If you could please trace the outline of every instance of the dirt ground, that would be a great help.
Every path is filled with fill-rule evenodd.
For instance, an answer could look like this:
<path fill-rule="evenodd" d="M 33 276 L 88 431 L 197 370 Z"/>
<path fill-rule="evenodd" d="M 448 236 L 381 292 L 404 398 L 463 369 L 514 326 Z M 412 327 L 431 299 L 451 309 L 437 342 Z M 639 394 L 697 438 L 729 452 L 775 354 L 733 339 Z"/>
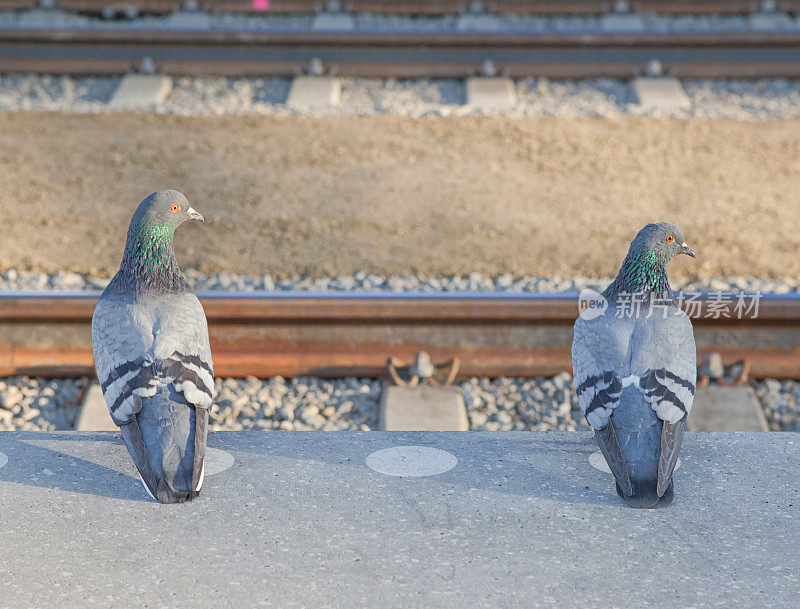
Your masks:
<path fill-rule="evenodd" d="M 394 116 L 349 119 L 272 117 L 189 118 L 143 115 L 0 114 L 0 268 L 65 269 L 104 275 L 117 270 L 130 214 L 143 196 L 162 187 L 180 189 L 206 218 L 206 224 L 181 227 L 175 241 L 182 268 L 277 276 L 350 274 L 359 270 L 384 274 L 422 273 L 429 275 L 463 273 L 601 276 L 614 273 L 636 230 L 647 221 L 670 220 L 680 225 L 699 259 L 679 258 L 670 269 L 675 279 L 751 273 L 779 277 L 800 274 L 800 120 L 745 122 L 711 120 L 434 118 L 412 119 Z"/>

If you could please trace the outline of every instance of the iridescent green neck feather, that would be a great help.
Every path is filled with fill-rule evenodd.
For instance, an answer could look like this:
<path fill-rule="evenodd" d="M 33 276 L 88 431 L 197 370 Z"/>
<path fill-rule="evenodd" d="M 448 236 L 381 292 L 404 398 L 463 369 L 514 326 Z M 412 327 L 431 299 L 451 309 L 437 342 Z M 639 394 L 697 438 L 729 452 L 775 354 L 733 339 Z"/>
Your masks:
<path fill-rule="evenodd" d="M 161 293 L 180 293 L 192 291 L 179 267 L 175 257 L 173 243 L 174 227 L 142 219 L 137 222 L 132 222 L 128 232 L 126 245 L 120 270 L 109 285 L 109 290 L 131 292 L 138 294 Z"/>
<path fill-rule="evenodd" d="M 659 300 L 674 300 L 674 296 L 670 287 L 666 269 L 667 260 L 663 260 L 653 249 L 637 247 L 633 244 L 630 249 L 615 280 L 607 287 L 603 294 L 608 300 L 616 302 L 622 295 L 629 297 L 636 295 L 646 300 L 653 298 Z"/>

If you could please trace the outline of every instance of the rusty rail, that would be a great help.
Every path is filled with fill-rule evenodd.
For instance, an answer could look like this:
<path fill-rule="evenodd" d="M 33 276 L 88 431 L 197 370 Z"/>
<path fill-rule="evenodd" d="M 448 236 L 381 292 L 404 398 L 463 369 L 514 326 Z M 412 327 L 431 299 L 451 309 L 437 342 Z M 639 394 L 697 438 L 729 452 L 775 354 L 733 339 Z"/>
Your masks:
<path fill-rule="evenodd" d="M 546 376 L 570 369 L 571 328 L 578 311 L 576 295 L 496 294 L 411 294 L 273 293 L 224 294 L 219 292 L 200 294 L 208 319 L 216 372 L 219 376 L 380 376 L 385 370 L 385 362 L 390 355 L 409 361 L 417 351 L 426 350 L 436 362 L 456 357 L 461 360 L 460 376 Z M 0 376 L 23 374 L 62 377 L 94 374 L 89 325 L 97 294 L 85 293 L 66 295 L 13 293 L 0 296 Z M 760 301 L 757 318 L 736 319 L 733 300 L 722 307 L 718 318 L 698 317 L 694 319 L 699 358 L 714 350 L 722 354 L 724 362 L 748 359 L 753 377 L 800 378 L 800 298 L 793 296 L 766 296 Z"/>

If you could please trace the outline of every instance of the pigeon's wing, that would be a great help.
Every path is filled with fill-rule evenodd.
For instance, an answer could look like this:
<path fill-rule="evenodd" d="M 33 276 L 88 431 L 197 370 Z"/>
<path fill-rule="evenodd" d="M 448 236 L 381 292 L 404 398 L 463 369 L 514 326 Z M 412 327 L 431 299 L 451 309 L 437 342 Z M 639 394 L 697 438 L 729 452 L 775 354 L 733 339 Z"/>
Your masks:
<path fill-rule="evenodd" d="M 177 392 L 182 393 L 187 402 L 196 407 L 206 409 L 211 406 L 213 395 L 213 368 L 206 319 L 201 304 L 193 293 L 164 296 L 157 303 L 127 300 L 121 297 L 101 298 L 94 312 L 92 323 L 93 346 L 98 375 L 111 416 L 117 425 L 128 424 L 139 410 L 137 397 L 143 398 L 155 396 L 158 384 L 166 382 Z"/>
<path fill-rule="evenodd" d="M 619 375 L 625 371 L 624 357 L 627 351 L 630 332 L 627 324 L 610 317 L 601 317 L 588 321 L 580 318 L 575 322 L 572 349 L 573 369 L 577 398 L 588 423 L 593 427 L 602 452 L 620 487 L 628 495 L 632 494 L 632 488 L 626 464 L 610 417 L 617 405 L 622 391 L 622 383 Z"/>
<path fill-rule="evenodd" d="M 176 297 L 176 302 L 169 302 L 162 305 L 163 314 L 159 316 L 159 326 L 154 337 L 154 355 L 158 360 L 169 362 L 168 375 L 175 390 L 181 393 L 188 402 L 196 408 L 192 476 L 192 487 L 197 493 L 203 484 L 208 417 L 207 410 L 212 406 L 214 385 L 212 360 L 205 314 L 201 304 L 193 292 Z"/>
<path fill-rule="evenodd" d="M 696 382 L 696 349 L 691 320 L 677 308 L 669 308 L 666 317 L 655 316 L 647 320 L 641 333 L 637 331 L 632 368 L 640 374 L 639 386 L 655 413 L 663 422 L 658 473 L 657 494 L 662 497 L 668 489 L 681 447 L 686 420 L 693 404 Z"/>
<path fill-rule="evenodd" d="M 639 387 L 660 419 L 673 424 L 686 418 L 691 409 L 694 397 L 696 380 L 696 348 L 691 321 L 684 313 L 675 307 L 670 307 L 664 317 L 655 313 L 637 328 L 632 340 L 631 351 L 631 370 L 639 376 Z"/>
<path fill-rule="evenodd" d="M 141 403 L 133 397 L 147 393 L 151 379 L 149 372 L 155 362 L 152 353 L 153 341 L 154 311 L 153 307 L 143 307 L 131 299 L 115 295 L 104 295 L 96 306 L 92 320 L 92 338 L 95 362 L 99 381 L 111 416 L 117 426 L 129 423 L 139 409 Z"/>
<path fill-rule="evenodd" d="M 572 356 L 575 388 L 579 404 L 589 424 L 595 429 L 602 429 L 606 426 L 613 411 L 617 407 L 622 387 L 620 375 L 625 371 L 625 356 L 627 352 L 630 333 L 626 324 L 613 318 L 601 317 L 588 321 L 580 318 L 575 322 L 572 349 Z"/>
<path fill-rule="evenodd" d="M 185 293 L 168 299 L 160 305 L 154 335 L 153 355 L 157 360 L 169 363 L 169 376 L 173 378 L 173 385 L 176 391 L 181 392 L 189 403 L 199 408 L 208 409 L 212 405 L 214 384 L 213 373 L 213 366 L 206 319 L 201 303 L 193 293 Z"/>

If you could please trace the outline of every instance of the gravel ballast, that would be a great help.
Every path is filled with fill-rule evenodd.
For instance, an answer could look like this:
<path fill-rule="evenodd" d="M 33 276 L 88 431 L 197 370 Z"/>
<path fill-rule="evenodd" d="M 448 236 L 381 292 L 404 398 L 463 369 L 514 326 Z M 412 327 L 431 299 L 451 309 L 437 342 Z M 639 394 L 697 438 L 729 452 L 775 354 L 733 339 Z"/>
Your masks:
<path fill-rule="evenodd" d="M 341 79 L 341 104 L 327 108 L 308 109 L 289 107 L 286 102 L 292 81 L 285 78 L 240 78 L 178 77 L 173 79 L 172 90 L 163 102 L 146 108 L 141 111 L 187 116 L 253 115 L 354 117 L 394 114 L 408 117 L 494 115 L 513 117 L 633 117 L 637 116 L 758 120 L 800 117 L 800 81 L 787 79 L 734 80 L 684 80 L 683 85 L 690 104 L 689 108 L 665 111 L 640 107 L 629 81 L 606 79 L 571 80 L 521 79 L 514 82 L 518 102 L 507 109 L 487 111 L 467 104 L 466 86 L 463 80 Z M 90 77 L 15 75 L 0 75 L 0 111 L 57 111 L 79 113 L 109 112 L 107 105 L 120 81 L 120 77 Z"/>
<path fill-rule="evenodd" d="M 0 430 L 46 431 L 71 430 L 79 413 L 81 400 L 88 385 L 88 378 L 68 379 L 46 379 L 18 376 L 12 377 L 0 378 Z"/>
<path fill-rule="evenodd" d="M 251 291 L 282 292 L 351 292 L 424 293 L 445 292 L 449 293 L 496 292 L 519 293 L 577 293 L 584 289 L 604 290 L 614 277 L 597 278 L 515 277 L 507 274 L 491 277 L 475 272 L 462 276 L 428 277 L 411 274 L 386 277 L 361 271 L 351 276 L 327 277 L 296 277 L 280 280 L 267 275 L 257 277 L 224 273 L 207 275 L 190 269 L 183 274 L 197 292 L 210 291 L 247 292 Z M 9 269 L 0 274 L 0 291 L 95 291 L 105 289 L 110 277 L 94 277 L 66 271 L 58 271 L 54 273 Z M 672 282 L 673 290 L 687 293 L 707 293 L 784 294 L 800 292 L 800 278 L 773 279 L 749 276 L 723 278 L 717 277 L 680 284 Z"/>
<path fill-rule="evenodd" d="M 755 391 L 764 411 L 771 431 L 787 431 L 800 432 L 800 382 L 791 380 L 766 379 L 755 383 Z"/>
<path fill-rule="evenodd" d="M 375 430 L 378 424 L 378 408 L 381 392 L 381 380 L 356 378 L 326 379 L 307 377 L 262 379 L 248 378 L 215 379 L 215 400 L 210 413 L 210 425 L 213 430 L 293 430 L 300 431 Z M 578 407 L 570 374 L 562 374 L 551 378 L 520 379 L 504 378 L 471 378 L 461 384 L 472 430 L 491 431 L 526 430 L 565 430 L 588 429 Z M 25 377 L 0 378 L 0 430 L 64 430 L 73 428 L 79 409 L 79 403 L 89 379 L 50 380 Z"/>
<path fill-rule="evenodd" d="M 215 379 L 215 400 L 210 413 L 211 430 L 293 430 L 302 431 L 373 430 L 377 428 L 381 380 L 356 378 L 326 379 L 310 377 L 260 379 L 250 377 L 242 379 Z M 571 374 L 563 373 L 554 377 L 524 378 L 471 378 L 460 383 L 472 431 L 542 430 L 589 430 L 577 403 Z M 0 430 L 72 430 L 79 410 L 78 405 L 89 382 L 86 378 L 59 380 L 23 377 L 0 378 Z M 772 431 L 800 431 L 800 382 L 767 379 L 755 382 L 755 390 Z"/>

